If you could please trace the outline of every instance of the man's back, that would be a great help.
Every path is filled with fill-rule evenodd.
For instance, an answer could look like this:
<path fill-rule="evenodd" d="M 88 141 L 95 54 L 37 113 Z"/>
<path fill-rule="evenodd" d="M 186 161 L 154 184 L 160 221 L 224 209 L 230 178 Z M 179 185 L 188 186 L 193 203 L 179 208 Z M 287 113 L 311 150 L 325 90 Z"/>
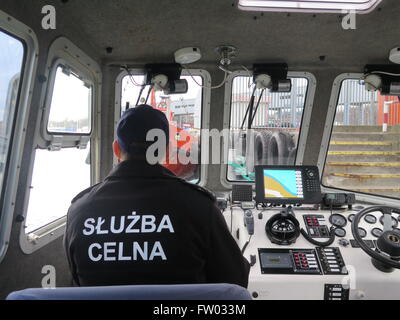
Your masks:
<path fill-rule="evenodd" d="M 69 210 L 65 244 L 70 266 L 76 283 L 82 286 L 145 284 L 211 283 L 232 283 L 247 287 L 249 266 L 230 234 L 222 215 L 216 207 L 211 195 L 182 181 L 160 165 L 152 166 L 141 160 L 130 160 L 120 164 L 104 182 L 78 195 Z"/>

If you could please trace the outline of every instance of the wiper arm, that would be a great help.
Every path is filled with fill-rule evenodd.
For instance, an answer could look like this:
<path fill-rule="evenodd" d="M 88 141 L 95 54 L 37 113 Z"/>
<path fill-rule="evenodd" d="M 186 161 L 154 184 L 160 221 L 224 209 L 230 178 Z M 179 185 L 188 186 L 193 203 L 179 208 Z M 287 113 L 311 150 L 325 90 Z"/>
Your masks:
<path fill-rule="evenodd" d="M 265 89 L 263 89 L 260 96 L 254 112 L 253 115 L 251 123 L 249 128 L 250 130 L 254 122 L 256 114 L 257 114 L 261 101 L 265 91 Z"/>
<path fill-rule="evenodd" d="M 260 105 L 265 89 L 263 89 L 261 93 L 256 106 L 255 109 L 254 108 L 255 97 L 255 93 L 257 89 L 257 87 L 254 88 L 254 89 L 248 106 L 246 112 L 241 128 L 242 131 L 244 127 L 247 117 L 249 118 L 248 123 L 248 129 L 251 129 Z"/>
<path fill-rule="evenodd" d="M 254 105 L 255 97 L 255 93 L 257 89 L 257 87 L 255 87 L 252 94 L 251 98 L 249 102 L 249 104 L 247 108 L 246 113 L 244 117 L 243 122 L 241 126 L 241 129 L 242 131 L 245 125 L 246 120 L 249 114 L 249 122 L 248 125 L 250 126 L 249 130 L 251 127 L 251 124 L 252 112 Z M 249 111 L 250 112 L 250 116 L 249 113 Z"/>

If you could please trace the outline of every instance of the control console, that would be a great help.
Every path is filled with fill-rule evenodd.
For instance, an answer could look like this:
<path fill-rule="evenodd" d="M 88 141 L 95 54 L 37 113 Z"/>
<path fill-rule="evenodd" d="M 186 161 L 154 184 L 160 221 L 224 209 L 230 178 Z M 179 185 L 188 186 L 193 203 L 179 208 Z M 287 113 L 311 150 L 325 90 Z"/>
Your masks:
<path fill-rule="evenodd" d="M 235 192 L 235 201 L 224 213 L 232 234 L 245 257 L 251 262 L 249 289 L 255 299 L 315 299 L 338 300 L 361 299 L 400 299 L 399 287 L 400 283 L 399 259 L 400 253 L 400 230 L 398 226 L 400 219 L 400 210 L 394 208 L 361 206 L 356 204 L 353 197 L 333 196 L 326 196 L 322 204 L 318 167 L 281 166 L 257 166 L 256 171 L 256 202 L 251 201 L 249 185 L 246 192 Z"/>

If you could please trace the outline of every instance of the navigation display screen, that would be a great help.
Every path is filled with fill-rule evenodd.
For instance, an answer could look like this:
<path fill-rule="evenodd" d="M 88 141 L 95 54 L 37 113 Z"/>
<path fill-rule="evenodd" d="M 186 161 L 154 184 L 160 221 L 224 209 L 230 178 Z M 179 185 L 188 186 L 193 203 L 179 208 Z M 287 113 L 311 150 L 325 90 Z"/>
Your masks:
<path fill-rule="evenodd" d="M 269 199 L 277 198 L 286 199 L 303 199 L 304 197 L 302 174 L 301 170 L 285 170 L 263 169 L 264 189 L 264 198 Z"/>
<path fill-rule="evenodd" d="M 276 166 L 263 165 L 255 167 L 256 179 L 255 178 L 256 196 L 256 203 L 284 205 L 295 204 L 299 205 L 306 204 L 320 204 L 322 200 L 321 189 L 319 177 L 320 177 L 318 167 L 314 166 Z"/>

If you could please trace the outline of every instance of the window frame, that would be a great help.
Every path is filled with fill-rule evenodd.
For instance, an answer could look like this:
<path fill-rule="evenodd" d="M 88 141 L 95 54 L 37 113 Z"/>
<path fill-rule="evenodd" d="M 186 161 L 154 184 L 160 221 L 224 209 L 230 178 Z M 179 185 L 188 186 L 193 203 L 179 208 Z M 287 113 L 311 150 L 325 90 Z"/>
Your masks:
<path fill-rule="evenodd" d="M 43 135 L 46 138 L 50 140 L 52 136 L 80 137 L 85 136 L 91 136 L 93 129 L 93 122 L 94 100 L 93 98 L 94 94 L 94 81 L 88 76 L 83 74 L 81 71 L 77 70 L 68 63 L 63 59 L 57 59 L 54 63 L 52 68 L 51 75 L 49 83 L 50 83 L 48 90 L 46 104 L 45 108 L 47 112 L 45 113 L 42 125 Z M 87 133 L 55 132 L 51 132 L 48 127 L 50 118 L 52 99 L 53 99 L 55 83 L 57 72 L 59 67 L 67 68 L 79 79 L 89 85 L 92 92 L 90 111 L 89 113 L 90 131 Z"/>
<path fill-rule="evenodd" d="M 362 73 L 343 73 L 336 77 L 333 83 L 331 95 L 324 129 L 318 161 L 317 165 L 320 171 L 321 185 L 322 192 L 340 192 L 348 192 L 356 194 L 357 201 L 375 204 L 387 205 L 396 207 L 400 205 L 400 199 L 397 199 L 380 195 L 368 194 L 350 190 L 329 187 L 322 185 L 322 179 L 328 154 L 336 116 L 338 103 L 340 96 L 343 81 L 348 80 L 355 80 L 360 79 L 365 75 Z"/>
<path fill-rule="evenodd" d="M 194 76 L 199 76 L 203 78 L 203 86 L 208 87 L 208 88 L 202 88 L 203 93 L 202 100 L 202 113 L 201 129 L 208 129 L 210 128 L 210 117 L 211 95 L 211 89 L 209 89 L 212 85 L 210 73 L 203 69 L 189 69 L 189 72 Z M 116 128 L 121 117 L 122 99 L 122 80 L 129 74 L 125 70 L 119 74 L 116 80 L 115 93 L 115 103 L 114 126 L 114 139 L 116 139 Z M 208 165 L 201 162 L 199 182 L 196 184 L 203 187 L 207 185 L 208 174 Z M 208 156 L 209 152 L 209 143 L 204 135 L 204 131 L 201 130 L 200 145 L 201 154 L 203 159 L 203 155 Z M 130 73 L 135 76 L 140 76 L 145 75 L 145 70 L 140 68 L 130 69 Z M 190 74 L 185 70 L 182 71 L 182 76 L 190 76 Z M 114 165 L 117 165 L 117 160 L 114 156 Z"/>
<path fill-rule="evenodd" d="M 306 145 L 314 103 L 314 99 L 316 90 L 317 82 L 316 78 L 313 74 L 309 72 L 293 71 L 288 73 L 288 77 L 306 78 L 308 81 L 308 86 L 306 94 L 303 114 L 298 143 L 298 148 L 295 165 L 303 165 L 304 156 Z M 225 88 L 224 109 L 224 118 L 223 129 L 227 129 L 230 130 L 231 114 L 231 106 L 233 82 L 234 79 L 239 76 L 253 76 L 252 72 L 243 71 L 234 72 L 228 76 Z M 233 184 L 249 184 L 249 181 L 232 181 L 228 180 L 228 164 L 221 164 L 221 175 L 220 180 L 222 185 L 226 188 L 231 189 Z M 225 144 L 224 138 L 222 142 L 222 147 L 224 151 L 224 154 L 228 154 L 229 150 L 229 143 Z"/>
<path fill-rule="evenodd" d="M 42 89 L 40 105 L 43 107 L 39 113 L 37 119 L 35 134 L 35 141 L 32 147 L 32 153 L 24 196 L 23 210 L 21 214 L 25 222 L 28 210 L 30 195 L 30 186 L 32 182 L 34 168 L 36 156 L 36 149 L 49 149 L 55 152 L 65 148 L 86 148 L 90 141 L 91 171 L 91 185 L 100 182 L 100 165 L 98 159 L 100 159 L 101 121 L 101 102 L 102 74 L 100 65 L 74 44 L 68 39 L 64 37 L 59 37 L 50 46 L 47 59 L 45 79 L 49 79 Z M 48 133 L 47 128 L 52 95 L 56 72 L 59 62 L 64 63 L 80 75 L 92 81 L 92 108 L 91 131 L 90 135 L 84 134 L 70 134 Z M 28 234 L 25 233 L 25 223 L 21 223 L 19 241 L 21 250 L 26 254 L 31 254 L 64 235 L 66 224 L 66 212 L 64 216 L 51 222 Z"/>
<path fill-rule="evenodd" d="M 23 156 L 24 147 L 28 123 L 29 108 L 32 98 L 34 82 L 38 61 L 39 46 L 37 38 L 33 30 L 21 22 L 15 19 L 6 13 L 0 10 L 0 28 L 6 33 L 22 41 L 25 49 L 24 56 L 24 64 L 21 73 L 19 94 L 14 116 L 13 130 L 8 152 L 8 161 L 5 172 L 2 191 L 2 196 L 0 222 L 0 264 L 7 252 L 12 227 L 18 186 Z"/>
<path fill-rule="evenodd" d="M 69 147 L 81 144 L 85 145 L 89 140 L 93 132 L 95 99 L 94 100 L 95 92 L 95 82 L 92 76 L 87 72 L 81 68 L 79 68 L 79 63 L 72 60 L 66 61 L 66 59 L 60 58 L 56 58 L 53 63 L 51 69 L 47 89 L 43 115 L 41 122 L 41 138 L 38 142 L 40 147 L 45 148 L 51 147 L 52 143 L 56 141 L 57 144 L 62 143 L 62 147 Z M 56 132 L 48 132 L 48 126 L 52 102 L 57 71 L 60 66 L 68 68 L 76 74 L 85 82 L 86 82 L 90 85 L 92 89 L 91 110 L 89 115 L 90 119 L 91 129 L 89 133 L 78 133 Z"/>

